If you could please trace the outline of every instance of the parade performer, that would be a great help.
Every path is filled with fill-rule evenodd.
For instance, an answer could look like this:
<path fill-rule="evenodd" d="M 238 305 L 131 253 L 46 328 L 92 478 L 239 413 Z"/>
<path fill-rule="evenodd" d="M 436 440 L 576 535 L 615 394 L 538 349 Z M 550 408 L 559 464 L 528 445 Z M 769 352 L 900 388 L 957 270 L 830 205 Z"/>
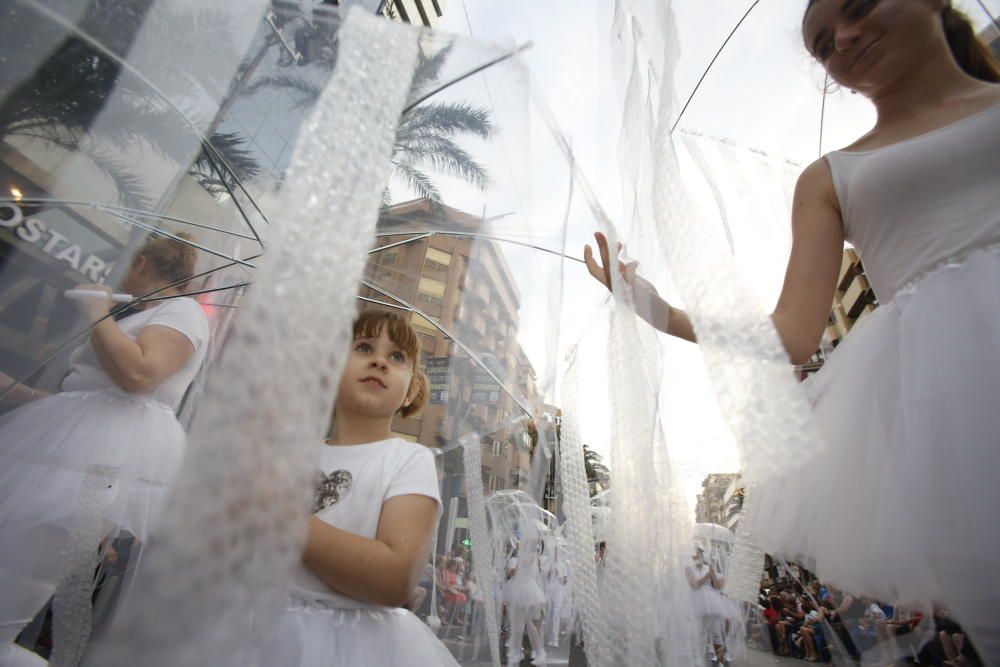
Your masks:
<path fill-rule="evenodd" d="M 111 307 L 110 291 L 105 285 L 80 285 L 90 295 L 76 303 L 94 325 L 87 342 L 72 353 L 60 392 L 50 395 L 25 385 L 14 386 L 4 401 L 21 405 L 0 418 L 0 640 L 0 664 L 31 664 L 32 657 L 11 642 L 53 595 L 78 514 L 81 490 L 89 476 L 100 475 L 104 487 L 93 510 L 102 516 L 106 537 L 128 536 L 140 545 L 150 532 L 181 459 L 187 438 L 174 413 L 201 367 L 209 343 L 209 327 L 201 306 L 191 298 L 180 296 L 194 272 L 196 258 L 193 246 L 168 237 L 150 240 L 136 256 L 122 282 L 122 289 L 136 296 L 155 292 L 166 298 L 116 321 L 107 316 Z M 0 376 L 0 388 L 12 385 L 13 379 Z M 100 538 L 93 544 L 96 568 Z"/>
<path fill-rule="evenodd" d="M 354 324 L 353 344 L 340 383 L 334 409 L 332 434 L 319 451 L 319 478 L 302 561 L 290 592 L 290 602 L 266 644 L 261 664 L 294 667 L 324 667 L 338 665 L 370 665 L 407 667 L 411 665 L 458 665 L 446 648 L 406 606 L 428 558 L 441 507 L 435 463 L 429 448 L 393 436 L 391 426 L 394 415 L 411 416 L 424 405 L 428 392 L 427 378 L 417 369 L 421 347 L 417 333 L 401 315 L 390 311 L 363 311 Z"/>
<path fill-rule="evenodd" d="M 701 626 L 704 638 L 711 644 L 714 652 L 714 659 L 721 663 L 725 661 L 725 621 L 730 615 L 730 608 L 721 591 L 725 583 L 723 577 L 717 573 L 713 565 L 707 562 L 703 549 L 697 548 L 693 558 L 693 564 L 685 569 L 685 574 L 692 591 L 692 599 L 695 615 Z"/>
<path fill-rule="evenodd" d="M 845 589 L 904 604 L 937 601 L 949 606 L 989 664 L 1000 664 L 1000 621 L 992 609 L 1000 594 L 1000 525 L 995 516 L 1000 490 L 994 478 L 1000 463 L 997 435 L 1000 431 L 1000 288 L 1000 69 L 965 17 L 946 0 L 809 0 L 804 6 L 803 35 L 807 51 L 823 65 L 831 80 L 872 100 L 878 115 L 874 129 L 843 149 L 829 153 L 806 168 L 797 183 L 792 214 L 792 247 L 784 285 L 771 319 L 793 363 L 805 363 L 818 347 L 837 285 L 845 238 L 857 248 L 878 300 L 878 308 L 852 331 L 807 385 L 826 450 L 800 453 L 815 475 L 796 472 L 757 487 L 748 522 L 755 539 L 767 552 L 806 560 L 821 577 Z M 639 313 L 658 329 L 692 342 L 698 339 L 690 318 L 660 298 L 632 263 L 616 265 L 636 294 L 635 302 L 651 304 Z M 610 257 L 606 238 L 596 235 L 602 265 L 588 246 L 584 252 L 591 275 L 610 287 Z"/>
<path fill-rule="evenodd" d="M 533 528 L 527 527 L 515 555 L 510 561 L 508 568 L 509 577 L 503 588 L 503 599 L 506 605 L 509 623 L 509 639 L 507 657 L 507 665 L 518 665 L 522 659 L 522 643 L 526 632 L 533 651 L 532 664 L 543 664 L 548 660 L 536 622 L 540 617 L 546 601 L 544 593 L 540 585 L 540 572 L 539 551 L 542 544 Z"/>

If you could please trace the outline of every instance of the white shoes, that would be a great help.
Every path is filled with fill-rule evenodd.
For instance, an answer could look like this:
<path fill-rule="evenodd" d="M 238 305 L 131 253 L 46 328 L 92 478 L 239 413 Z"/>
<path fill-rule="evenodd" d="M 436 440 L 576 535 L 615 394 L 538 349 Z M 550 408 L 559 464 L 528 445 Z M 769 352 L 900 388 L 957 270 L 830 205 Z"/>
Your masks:
<path fill-rule="evenodd" d="M 543 651 L 540 653 L 536 653 L 532 660 L 532 665 L 542 665 L 547 663 L 547 654 Z"/>

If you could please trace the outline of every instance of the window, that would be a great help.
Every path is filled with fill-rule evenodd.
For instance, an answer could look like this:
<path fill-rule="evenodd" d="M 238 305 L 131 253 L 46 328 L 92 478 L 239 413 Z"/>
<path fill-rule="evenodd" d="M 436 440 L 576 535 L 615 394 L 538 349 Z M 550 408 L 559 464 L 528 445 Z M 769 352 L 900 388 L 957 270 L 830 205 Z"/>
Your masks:
<path fill-rule="evenodd" d="M 426 318 L 415 312 L 411 316 L 411 323 L 418 333 L 423 333 L 431 336 L 435 336 L 438 330 L 432 322 Z"/>
<path fill-rule="evenodd" d="M 379 252 L 377 261 L 381 265 L 387 265 L 394 264 L 398 256 L 398 252 L 394 251 L 387 251 L 385 252 Z"/>
<path fill-rule="evenodd" d="M 425 267 L 435 270 L 446 270 L 451 266 L 452 254 L 432 247 L 428 247 L 425 256 Z"/>
<path fill-rule="evenodd" d="M 446 286 L 445 282 L 431 278 L 421 277 L 418 286 L 418 298 L 422 298 L 430 302 L 439 303 L 443 302 Z"/>

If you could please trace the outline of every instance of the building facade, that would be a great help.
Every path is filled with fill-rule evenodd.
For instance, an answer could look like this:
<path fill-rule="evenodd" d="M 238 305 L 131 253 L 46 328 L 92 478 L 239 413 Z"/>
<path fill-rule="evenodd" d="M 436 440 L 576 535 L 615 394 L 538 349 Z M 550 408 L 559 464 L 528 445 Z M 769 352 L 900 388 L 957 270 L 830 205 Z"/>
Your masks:
<path fill-rule="evenodd" d="M 697 498 L 695 513 L 696 523 L 708 523 L 721 525 L 734 530 L 738 522 L 742 504 L 743 490 L 741 486 L 741 476 L 737 473 L 713 473 L 706 476 L 702 483 L 702 492 Z"/>

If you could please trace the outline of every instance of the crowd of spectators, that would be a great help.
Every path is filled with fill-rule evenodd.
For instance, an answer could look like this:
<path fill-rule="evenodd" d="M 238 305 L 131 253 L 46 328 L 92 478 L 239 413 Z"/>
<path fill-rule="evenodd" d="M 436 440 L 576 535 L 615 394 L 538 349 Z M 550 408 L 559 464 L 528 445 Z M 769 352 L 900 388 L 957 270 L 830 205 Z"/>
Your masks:
<path fill-rule="evenodd" d="M 834 656 L 844 654 L 854 660 L 901 667 L 905 665 L 926 665 L 934 667 L 979 667 L 982 662 L 960 626 L 945 609 L 936 607 L 929 616 L 921 610 L 888 605 L 870 598 L 853 596 L 814 579 L 804 588 L 797 584 L 781 588 L 761 589 L 759 621 L 751 623 L 749 636 L 778 655 L 795 657 L 810 662 L 832 663 Z"/>

